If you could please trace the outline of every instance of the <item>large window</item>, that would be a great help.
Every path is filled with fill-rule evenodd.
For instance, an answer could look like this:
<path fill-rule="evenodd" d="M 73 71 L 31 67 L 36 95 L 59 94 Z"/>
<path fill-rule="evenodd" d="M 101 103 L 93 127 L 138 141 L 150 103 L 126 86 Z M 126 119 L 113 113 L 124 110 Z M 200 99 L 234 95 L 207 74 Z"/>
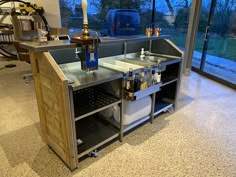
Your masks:
<path fill-rule="evenodd" d="M 96 31 L 101 35 L 117 35 L 121 34 L 122 35 L 139 34 L 144 33 L 144 29 L 146 25 L 151 23 L 152 5 L 152 0 L 123 0 L 119 1 L 109 0 L 88 0 L 88 14 L 89 28 Z M 60 0 L 61 18 L 62 26 L 70 29 L 70 34 L 76 33 L 80 33 L 81 31 L 83 21 L 81 4 L 81 0 Z"/>
<path fill-rule="evenodd" d="M 192 1 L 190 0 L 156 0 L 155 5 L 155 18 L 154 25 L 160 27 L 162 30 L 162 34 L 166 34 L 171 36 L 172 41 L 176 44 L 182 49 L 184 50 L 187 33 L 189 17 L 190 10 L 191 4 Z"/>
<path fill-rule="evenodd" d="M 186 35 L 188 25 L 188 21 L 191 4 L 191 0 L 157 0 L 153 2 L 153 0 L 122 0 L 118 1 L 110 0 L 88 0 L 88 12 L 89 28 L 97 31 L 101 35 L 107 35 L 111 36 L 116 35 L 120 35 L 145 34 L 145 28 L 152 25 L 158 27 L 162 29 L 161 33 L 164 34 L 171 35 L 173 41 L 183 49 L 185 45 Z M 81 0 L 60 0 L 61 16 L 62 26 L 70 29 L 70 34 L 77 33 L 81 33 L 82 23 L 83 18 L 82 15 Z M 123 10 L 118 12 L 118 9 Z M 129 11 L 127 10 L 136 10 L 134 11 Z"/>
<path fill-rule="evenodd" d="M 193 60 L 193 67 L 197 68 L 201 71 L 210 75 L 221 79 L 230 83 L 235 86 L 236 82 L 236 1 L 203 0 L 198 31 L 198 36 L 196 40 L 195 49 Z"/>
<path fill-rule="evenodd" d="M 88 18 L 90 31 L 97 31 L 99 35 L 104 36 L 126 35 L 141 34 L 145 34 L 145 28 L 149 26 L 161 28 L 161 35 L 169 35 L 172 41 L 183 50 L 185 50 L 185 45 L 192 0 L 122 0 L 118 1 L 110 0 L 88 0 Z M 213 75 L 233 84 L 236 84 L 236 52 L 235 36 L 236 32 L 236 1 L 232 0 L 228 1 L 224 0 L 202 0 L 202 7 L 196 42 L 195 45 L 193 60 L 193 66 L 203 72 Z M 77 33 L 81 33 L 82 24 L 83 16 L 82 18 L 81 0 L 60 0 L 62 26 L 70 29 L 70 34 Z"/>

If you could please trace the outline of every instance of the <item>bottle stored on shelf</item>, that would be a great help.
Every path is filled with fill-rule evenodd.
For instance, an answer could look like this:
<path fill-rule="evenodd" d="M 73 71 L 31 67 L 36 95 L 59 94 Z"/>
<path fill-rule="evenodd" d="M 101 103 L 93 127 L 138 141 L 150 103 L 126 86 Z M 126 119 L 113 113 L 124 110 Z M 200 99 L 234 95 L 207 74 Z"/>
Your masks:
<path fill-rule="evenodd" d="M 134 92 L 134 80 L 132 68 L 130 68 L 129 71 L 128 76 L 126 82 L 126 87 L 125 85 L 126 90 L 130 92 Z"/>
<path fill-rule="evenodd" d="M 147 82 L 147 87 L 153 86 L 152 85 L 152 69 L 153 68 L 149 67 L 148 68 L 145 75 Z"/>
<path fill-rule="evenodd" d="M 139 73 L 135 73 L 134 84 L 134 92 L 141 90 L 140 89 L 141 82 Z"/>
<path fill-rule="evenodd" d="M 152 73 L 152 80 L 151 78 L 152 82 L 152 85 L 155 85 L 157 82 L 155 75 L 156 75 L 156 72 L 153 68 Z"/>
<path fill-rule="evenodd" d="M 158 84 L 159 83 L 161 82 L 161 72 L 159 71 L 158 70 L 155 74 L 155 78 Z"/>
<path fill-rule="evenodd" d="M 145 76 L 145 72 L 143 72 L 145 71 L 141 72 L 141 76 L 140 81 L 141 81 L 140 86 L 140 90 L 143 90 L 147 88 L 148 86 L 147 81 Z"/>

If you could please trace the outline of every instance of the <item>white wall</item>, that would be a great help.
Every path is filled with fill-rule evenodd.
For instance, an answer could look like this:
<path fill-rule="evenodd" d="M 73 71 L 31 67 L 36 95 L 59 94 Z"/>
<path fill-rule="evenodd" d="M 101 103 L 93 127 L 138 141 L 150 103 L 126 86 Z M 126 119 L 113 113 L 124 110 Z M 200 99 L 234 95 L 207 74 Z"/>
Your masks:
<path fill-rule="evenodd" d="M 59 4 L 59 0 L 27 0 L 24 2 L 29 2 L 34 3 L 40 6 L 44 6 L 43 7 L 45 11 L 45 17 L 48 22 L 49 26 L 52 27 L 61 27 L 60 12 Z M 11 3 L 6 3 L 2 5 L 5 7 L 11 7 Z M 9 23 L 7 18 L 6 20 L 7 21 L 3 23 Z M 16 2 L 15 5 L 16 6 L 18 6 Z"/>
<path fill-rule="evenodd" d="M 35 4 L 42 5 L 44 8 L 45 12 L 45 16 L 47 20 L 50 27 L 61 27 L 60 11 L 59 4 L 59 0 L 31 0 L 32 3 L 37 3 Z"/>

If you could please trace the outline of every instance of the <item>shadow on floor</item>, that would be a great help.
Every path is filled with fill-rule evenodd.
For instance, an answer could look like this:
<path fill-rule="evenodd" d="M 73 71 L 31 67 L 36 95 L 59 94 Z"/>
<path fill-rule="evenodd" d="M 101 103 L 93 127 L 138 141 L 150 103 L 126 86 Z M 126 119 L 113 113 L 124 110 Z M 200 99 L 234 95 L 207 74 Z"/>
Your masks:
<path fill-rule="evenodd" d="M 75 174 L 91 165 L 95 162 L 104 157 L 111 152 L 120 147 L 124 143 L 120 143 L 118 140 L 103 149 L 99 152 L 99 156 L 96 158 L 92 158 L 88 157 L 81 161 L 78 168 L 72 172 L 70 170 L 64 163 L 55 153 L 55 152 L 46 145 L 42 140 L 41 134 L 40 123 L 37 123 L 0 136 L 0 145 L 4 152 L 9 164 L 11 165 L 12 169 L 16 167 L 25 163 L 29 166 L 32 170 L 28 175 L 35 175 L 30 173 L 36 173 L 41 177 L 59 177 L 57 176 L 69 177 Z"/>
<path fill-rule="evenodd" d="M 147 123 L 139 128 L 128 134 L 124 137 L 124 141 L 122 143 L 118 141 L 111 144 L 99 152 L 99 156 L 96 158 L 88 158 L 79 163 L 79 168 L 72 172 L 67 167 L 60 159 L 42 140 L 41 135 L 40 124 L 38 123 L 16 130 L 0 136 L 0 144 L 3 150 L 8 161 L 12 168 L 16 167 L 21 164 L 25 163 L 33 170 L 30 172 L 35 172 L 41 177 L 46 177 L 48 176 L 53 177 L 62 176 L 69 177 L 75 174 L 91 165 L 98 160 L 103 158 L 110 153 L 121 146 L 126 143 L 133 146 L 139 145 L 147 140 L 169 125 L 169 121 L 167 118 L 172 114 L 166 113 L 168 114 L 163 114 L 154 119 L 153 124 Z M 181 107 L 185 106 L 190 103 L 194 99 L 182 93 L 181 99 L 182 99 Z"/>
<path fill-rule="evenodd" d="M 175 110 L 179 110 L 191 103 L 194 99 L 191 97 L 180 91 L 178 100 L 177 105 L 177 109 Z"/>
<path fill-rule="evenodd" d="M 75 174 L 84 169 L 103 158 L 104 158 L 109 154 L 113 152 L 117 149 L 122 147 L 123 145 L 128 144 L 132 146 L 137 146 L 141 144 L 150 138 L 155 134 L 159 132 L 162 129 L 169 125 L 169 121 L 165 119 L 171 114 L 164 114 L 159 117 L 160 118 L 155 118 L 153 124 L 152 124 L 148 121 L 143 124 L 145 125 L 141 125 L 132 130 L 127 133 L 125 133 L 123 141 L 121 143 L 119 140 L 115 140 L 115 142 L 110 142 L 109 145 L 98 151 L 99 153 L 98 157 L 94 158 L 87 158 L 83 160 L 79 163 L 79 168 L 72 172 Z"/>
<path fill-rule="evenodd" d="M 11 167 L 14 168 L 24 163 L 25 163 L 36 173 L 41 177 L 71 176 L 71 172 L 64 164 L 55 154 L 42 140 L 40 132 L 40 127 L 39 123 L 37 123 L 17 130 L 4 135 L 0 136 L 0 144 Z"/>
<path fill-rule="evenodd" d="M 169 125 L 169 120 L 167 119 L 170 115 L 176 113 L 174 112 L 168 113 L 170 112 L 168 112 L 157 115 L 154 119 L 153 124 L 151 124 L 148 122 L 143 126 L 133 131 L 136 131 L 133 133 L 128 134 L 127 138 L 124 141 L 131 145 L 136 146 L 141 144 Z M 181 109 L 189 104 L 193 101 L 193 98 L 187 95 L 182 92 L 180 92 L 178 102 L 178 106 L 176 110 L 176 111 L 180 109 Z"/>
<path fill-rule="evenodd" d="M 124 142 L 128 143 L 128 144 L 133 146 L 137 146 L 143 143 L 150 138 L 160 131 L 164 128 L 168 126 L 169 124 L 169 120 L 165 119 L 171 114 L 167 113 L 166 114 L 162 114 L 155 117 L 152 124 L 149 122 L 142 126 L 137 129 L 133 130 L 133 131 L 128 133 L 128 134 L 125 138 Z"/>

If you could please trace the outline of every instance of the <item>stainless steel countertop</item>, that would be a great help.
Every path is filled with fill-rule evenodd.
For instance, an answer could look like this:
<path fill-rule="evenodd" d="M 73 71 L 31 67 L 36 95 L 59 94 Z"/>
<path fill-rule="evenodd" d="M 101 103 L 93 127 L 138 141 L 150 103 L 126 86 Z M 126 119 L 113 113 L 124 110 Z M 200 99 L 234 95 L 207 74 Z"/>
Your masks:
<path fill-rule="evenodd" d="M 150 59 L 147 57 L 146 57 L 142 60 L 139 58 L 126 58 L 121 60 L 121 61 L 129 63 L 138 65 L 142 66 L 146 66 L 146 67 L 150 66 L 154 67 L 152 66 L 164 66 L 179 62 L 181 61 L 181 57 L 171 58 L 165 57 L 167 58 L 161 57 L 159 58 L 161 59 L 156 60 Z"/>
<path fill-rule="evenodd" d="M 70 41 L 68 40 L 59 40 L 57 41 L 38 42 L 21 42 L 20 45 L 23 48 L 36 52 L 43 52 L 51 50 L 61 49 L 68 48 L 74 48 L 78 45 L 74 43 L 70 43 Z M 169 38 L 171 36 L 167 35 L 162 35 L 158 37 L 155 36 L 147 37 L 144 35 L 136 35 L 134 36 L 128 36 L 110 37 L 100 37 L 101 42 L 102 43 L 98 45 L 108 45 L 118 43 L 132 42 L 139 41 L 152 40 Z"/>
<path fill-rule="evenodd" d="M 124 77 L 122 76 L 124 75 L 120 72 L 113 70 L 100 66 L 99 65 L 98 70 L 88 72 L 81 70 L 81 63 L 79 62 L 74 62 L 72 63 L 65 64 L 59 65 L 59 66 L 64 74 L 68 80 L 74 91 L 85 88 L 100 84 L 105 82 L 110 81 Z"/>
<path fill-rule="evenodd" d="M 76 44 L 74 43 L 70 43 L 70 41 L 68 40 L 57 40 L 55 41 L 38 42 L 24 42 L 20 43 L 20 46 L 23 48 L 34 51 L 35 52 L 43 52 L 51 50 L 59 49 L 70 48 L 75 48 L 76 46 Z"/>

